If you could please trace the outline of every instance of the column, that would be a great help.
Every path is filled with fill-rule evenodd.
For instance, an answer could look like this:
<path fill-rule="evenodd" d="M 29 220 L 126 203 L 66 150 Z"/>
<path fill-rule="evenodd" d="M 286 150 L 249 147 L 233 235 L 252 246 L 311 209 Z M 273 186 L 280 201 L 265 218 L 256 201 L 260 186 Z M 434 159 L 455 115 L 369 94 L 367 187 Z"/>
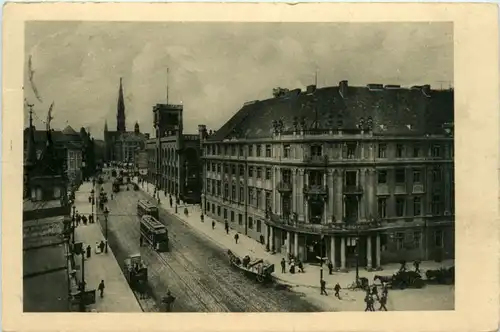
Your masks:
<path fill-rule="evenodd" d="M 292 212 L 298 213 L 297 208 L 297 189 L 298 185 L 297 178 L 296 172 L 297 174 L 297 169 L 295 168 L 293 169 L 292 170 Z"/>
<path fill-rule="evenodd" d="M 306 196 L 304 196 L 304 221 L 305 223 L 309 223 L 309 208 L 308 197 Z"/>
<path fill-rule="evenodd" d="M 276 168 L 274 165 L 272 168 L 272 194 L 272 212 L 275 213 L 277 212 L 276 207 L 276 198 L 277 192 L 276 185 L 277 187 L 276 174 Z M 246 172 L 248 172 L 248 166 L 246 169 Z"/>
<path fill-rule="evenodd" d="M 305 220 L 304 205 L 305 198 L 304 193 L 304 188 L 305 180 L 304 173 L 304 169 L 299 169 L 299 178 L 300 186 L 298 192 L 299 198 L 297 202 L 297 207 L 299 210 L 299 218 Z"/>
<path fill-rule="evenodd" d="M 367 246 L 366 250 L 367 250 L 366 254 L 367 256 L 367 268 L 372 268 L 372 252 L 371 239 L 371 235 L 368 235 L 367 238 Z"/>
<path fill-rule="evenodd" d="M 332 236 L 330 238 L 330 261 L 332 262 L 334 270 L 336 267 L 336 263 L 335 242 L 335 238 L 336 237 Z"/>
<path fill-rule="evenodd" d="M 328 170 L 328 177 L 327 181 L 328 187 L 327 210 L 326 214 L 327 213 L 329 220 L 333 216 L 335 211 L 334 208 L 333 203 L 335 198 L 334 195 L 334 190 L 332 172 L 331 170 Z"/>
<path fill-rule="evenodd" d="M 381 262 L 380 255 L 381 257 L 380 239 L 380 234 L 377 234 L 376 237 L 376 247 L 375 251 L 376 261 L 376 266 L 377 268 L 381 266 L 380 260 Z"/>
<path fill-rule="evenodd" d="M 363 190 L 363 194 L 360 198 L 360 202 L 359 206 L 360 210 L 359 219 L 363 221 L 366 220 L 366 191 L 365 193 L 366 187 L 366 176 L 365 178 L 366 173 L 366 169 L 361 169 L 360 172 L 360 177 L 358 185 L 362 186 Z"/>
<path fill-rule="evenodd" d="M 274 238 L 273 227 L 271 226 L 269 227 L 270 233 L 270 237 L 269 241 L 270 241 L 269 247 L 271 251 L 274 249 L 275 249 L 274 246 Z"/>
<path fill-rule="evenodd" d="M 279 191 L 276 190 L 276 195 L 277 199 L 276 204 L 276 211 L 278 215 L 282 215 L 282 196 Z M 281 169 L 278 167 L 277 166 L 276 173 L 276 182 L 279 183 L 282 181 L 281 173 Z"/>
<path fill-rule="evenodd" d="M 323 221 L 323 223 L 326 224 L 328 223 L 328 201 L 327 197 L 329 196 L 326 196 L 324 200 Z M 325 173 L 323 175 L 323 185 L 325 190 L 327 190 L 327 171 L 325 171 Z"/>
<path fill-rule="evenodd" d="M 298 233 L 294 233 L 294 248 L 293 253 L 295 257 L 298 257 L 299 253 L 298 246 Z"/>
<path fill-rule="evenodd" d="M 290 231 L 287 231 L 286 242 L 287 240 L 286 247 L 286 252 L 288 256 L 291 252 L 291 236 Z"/>
<path fill-rule="evenodd" d="M 341 237 L 341 269 L 345 269 L 346 267 L 346 260 L 345 243 L 345 237 Z"/>
<path fill-rule="evenodd" d="M 335 216 L 338 223 L 342 222 L 344 218 L 343 211 L 344 211 L 343 204 L 343 175 L 342 170 L 336 170 L 335 173 L 336 174 L 335 181 L 336 188 L 335 191 L 335 198 L 334 202 L 335 208 Z"/>

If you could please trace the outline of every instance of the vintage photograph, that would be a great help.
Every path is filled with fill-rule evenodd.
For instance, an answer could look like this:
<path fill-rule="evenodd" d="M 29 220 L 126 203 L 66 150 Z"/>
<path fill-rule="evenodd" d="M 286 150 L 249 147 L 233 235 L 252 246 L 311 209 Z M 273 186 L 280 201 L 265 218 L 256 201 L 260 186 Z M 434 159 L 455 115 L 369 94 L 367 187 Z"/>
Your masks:
<path fill-rule="evenodd" d="M 26 21 L 25 26 L 23 89 L 24 100 L 23 229 L 23 312 L 273 312 L 426 311 L 455 310 L 454 24 L 450 22 L 358 23 L 129 22 L 56 21 Z"/>

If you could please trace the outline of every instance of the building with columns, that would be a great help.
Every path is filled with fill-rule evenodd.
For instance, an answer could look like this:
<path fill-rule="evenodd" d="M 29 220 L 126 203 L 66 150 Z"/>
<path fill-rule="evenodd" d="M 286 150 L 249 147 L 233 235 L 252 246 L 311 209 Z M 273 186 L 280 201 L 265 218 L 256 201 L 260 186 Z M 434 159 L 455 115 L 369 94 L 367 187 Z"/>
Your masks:
<path fill-rule="evenodd" d="M 228 220 L 231 227 L 257 240 L 264 240 L 271 250 L 293 253 L 305 262 L 318 262 L 318 257 L 328 257 L 337 269 L 346 270 L 358 264 L 371 269 L 386 263 L 417 259 L 441 259 L 454 257 L 454 167 L 453 144 L 454 101 L 453 90 L 431 90 L 429 85 L 407 88 L 391 85 L 370 84 L 364 87 L 350 87 L 347 81 L 341 81 L 338 86 L 321 88 L 309 85 L 306 91 L 276 88 L 271 99 L 245 103 L 243 107 L 215 133 L 203 138 L 204 182 L 202 204 L 206 215 L 219 220 Z"/>

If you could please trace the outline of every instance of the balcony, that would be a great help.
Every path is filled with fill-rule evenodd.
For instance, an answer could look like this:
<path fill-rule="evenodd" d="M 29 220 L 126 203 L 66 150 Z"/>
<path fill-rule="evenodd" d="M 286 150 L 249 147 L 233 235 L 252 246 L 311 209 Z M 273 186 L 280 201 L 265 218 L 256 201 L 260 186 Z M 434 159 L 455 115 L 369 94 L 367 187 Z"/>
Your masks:
<path fill-rule="evenodd" d="M 306 199 L 311 200 L 325 200 L 328 196 L 328 186 L 326 186 L 313 184 L 304 188 L 304 193 L 306 197 Z"/>
<path fill-rule="evenodd" d="M 300 222 L 290 216 L 282 216 L 271 213 L 269 218 L 266 221 L 267 224 L 285 230 L 310 234 L 319 234 L 326 235 L 330 234 L 347 233 L 355 234 L 359 233 L 363 233 L 376 230 L 382 228 L 383 224 L 379 221 L 362 222 L 362 223 L 331 222 L 326 224 L 315 224 Z"/>
<path fill-rule="evenodd" d="M 303 157 L 303 161 L 308 164 L 311 165 L 326 165 L 328 162 L 328 156 L 326 155 L 319 155 L 321 156 L 315 155 L 307 155 Z"/>
<path fill-rule="evenodd" d="M 288 182 L 282 182 L 284 181 L 280 182 L 279 182 L 276 188 L 280 193 L 291 193 L 293 189 L 293 185 L 292 184 Z"/>
<path fill-rule="evenodd" d="M 363 189 L 361 185 L 344 185 L 343 192 L 346 195 L 362 195 L 363 193 Z"/>

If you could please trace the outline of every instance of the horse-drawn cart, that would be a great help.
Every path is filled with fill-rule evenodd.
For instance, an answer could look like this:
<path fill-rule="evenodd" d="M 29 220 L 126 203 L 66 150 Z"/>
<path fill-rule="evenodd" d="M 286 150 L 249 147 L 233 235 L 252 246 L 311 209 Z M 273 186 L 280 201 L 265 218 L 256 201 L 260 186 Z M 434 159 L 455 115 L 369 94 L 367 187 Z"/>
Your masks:
<path fill-rule="evenodd" d="M 243 273 L 247 275 L 255 276 L 257 281 L 261 283 L 272 280 L 272 274 L 274 271 L 274 264 L 266 262 L 262 259 L 258 258 L 251 259 L 248 255 L 241 259 L 237 256 L 230 250 L 227 251 L 228 255 L 230 264 L 236 268 L 238 268 Z"/>

